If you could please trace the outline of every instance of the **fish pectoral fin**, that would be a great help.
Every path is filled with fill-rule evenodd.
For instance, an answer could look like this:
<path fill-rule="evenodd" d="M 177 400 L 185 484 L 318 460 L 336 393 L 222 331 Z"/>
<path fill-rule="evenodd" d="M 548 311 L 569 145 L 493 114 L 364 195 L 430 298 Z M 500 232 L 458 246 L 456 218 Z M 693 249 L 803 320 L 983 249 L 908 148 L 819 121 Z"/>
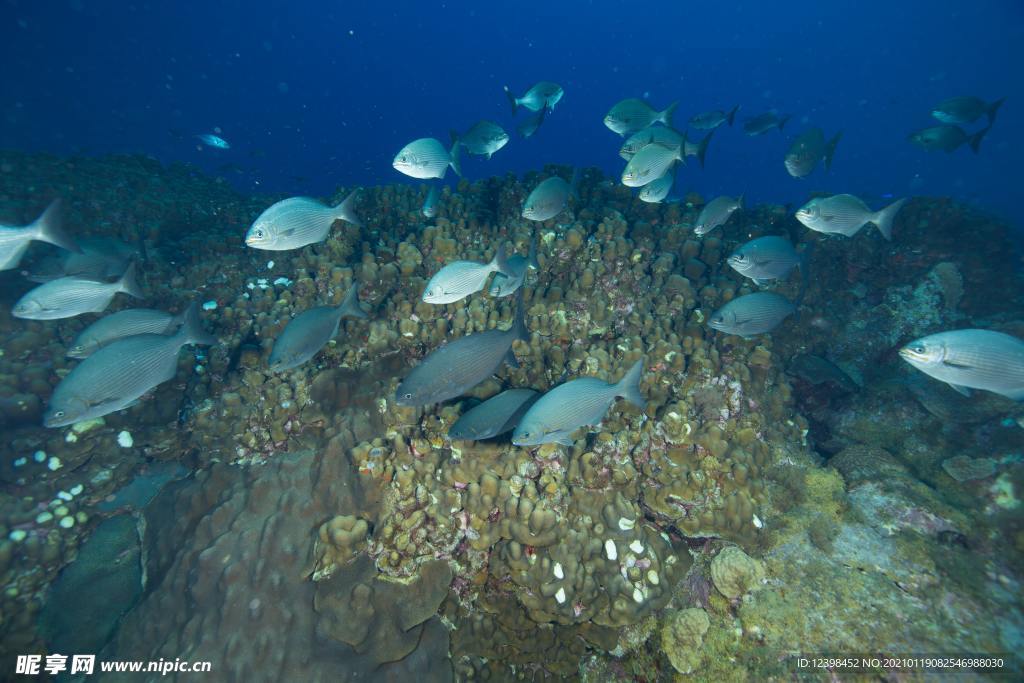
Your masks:
<path fill-rule="evenodd" d="M 574 445 L 574 441 L 571 437 L 571 433 L 560 431 L 559 432 L 555 432 L 550 435 L 550 441 L 566 446 L 570 447 Z"/>
<path fill-rule="evenodd" d="M 966 364 L 958 363 L 947 360 L 943 360 L 942 362 L 944 366 L 952 368 L 961 369 L 969 369 L 972 367 Z"/>
<path fill-rule="evenodd" d="M 950 387 L 959 393 L 966 397 L 970 397 L 972 395 L 969 388 L 951 383 L 947 383 Z"/>
<path fill-rule="evenodd" d="M 754 278 L 754 283 L 761 287 L 766 286 L 771 283 L 771 279 L 761 278 Z"/>

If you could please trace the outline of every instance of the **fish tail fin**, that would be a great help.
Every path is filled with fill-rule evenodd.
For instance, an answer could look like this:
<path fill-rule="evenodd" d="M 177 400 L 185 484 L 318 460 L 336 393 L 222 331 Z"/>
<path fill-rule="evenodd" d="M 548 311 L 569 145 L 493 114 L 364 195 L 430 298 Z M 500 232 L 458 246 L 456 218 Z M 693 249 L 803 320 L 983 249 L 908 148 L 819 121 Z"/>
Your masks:
<path fill-rule="evenodd" d="M 791 120 L 793 114 L 788 114 L 782 117 L 781 117 L 778 124 L 778 128 L 781 134 L 786 124 Z"/>
<path fill-rule="evenodd" d="M 905 198 L 901 198 L 888 206 L 880 210 L 873 215 L 872 221 L 876 226 L 886 240 L 891 241 L 892 237 L 892 230 L 894 218 L 904 204 L 908 200 Z"/>
<path fill-rule="evenodd" d="M 671 104 L 662 112 L 658 116 L 657 120 L 661 121 L 665 126 L 671 128 L 673 127 L 672 120 L 679 103 L 676 101 Z"/>
<path fill-rule="evenodd" d="M 504 244 L 499 244 L 491 263 L 492 269 L 508 277 L 512 278 L 516 277 L 516 275 L 511 267 L 508 263 Z"/>
<path fill-rule="evenodd" d="M 459 157 L 460 142 L 458 138 L 456 137 L 449 151 L 449 164 L 458 177 L 462 177 L 461 165 Z"/>
<path fill-rule="evenodd" d="M 994 123 L 997 112 L 1002 105 L 1005 101 L 1005 96 L 995 101 L 990 105 L 987 113 L 990 125 Z"/>
<path fill-rule="evenodd" d="M 186 310 L 182 316 L 182 325 L 176 335 L 182 341 L 182 345 L 189 344 L 214 345 L 218 343 L 218 339 L 209 333 L 203 328 L 201 319 L 199 313 L 199 307 L 197 302 L 193 301 Z"/>
<path fill-rule="evenodd" d="M 574 199 L 578 200 L 580 199 L 578 190 L 580 181 L 583 173 L 579 167 L 573 167 L 573 170 L 570 181 L 570 193 Z"/>
<path fill-rule="evenodd" d="M 33 223 L 36 239 L 50 243 L 69 251 L 81 254 L 81 249 L 72 237 L 63 230 L 60 212 L 61 199 L 55 199 Z"/>
<path fill-rule="evenodd" d="M 136 275 L 136 264 L 134 259 L 128 266 L 119 281 L 119 291 L 123 292 L 133 297 L 141 299 L 145 297 L 138 282 Z"/>
<path fill-rule="evenodd" d="M 615 386 L 616 395 L 625 399 L 642 409 L 646 407 L 646 401 L 642 394 L 640 387 L 640 383 L 643 373 L 644 358 L 641 358 L 631 367 Z"/>
<path fill-rule="evenodd" d="M 969 144 L 972 150 L 976 155 L 979 151 L 981 141 L 991 128 L 992 124 L 990 123 L 987 127 L 970 136 L 969 140 Z"/>
<path fill-rule="evenodd" d="M 741 105 L 736 104 L 727 116 L 727 121 L 730 127 L 732 126 L 734 122 L 735 116 Z"/>
<path fill-rule="evenodd" d="M 519 102 L 506 84 L 503 88 L 506 95 L 511 105 L 513 114 L 514 115 L 516 114 L 519 106 Z"/>
<path fill-rule="evenodd" d="M 710 141 L 714 133 L 714 129 L 701 140 L 698 146 L 696 156 L 702 169 L 705 165 L 705 156 Z"/>
<path fill-rule="evenodd" d="M 350 193 L 340 204 L 335 207 L 335 218 L 346 221 L 357 227 L 362 227 L 362 223 L 355 211 L 354 207 L 356 197 L 359 191 L 358 187 Z"/>
<path fill-rule="evenodd" d="M 526 326 L 525 319 L 524 287 L 520 286 L 516 292 L 516 307 L 515 316 L 513 324 L 513 328 L 515 331 L 515 337 L 523 341 L 529 342 L 530 338 L 530 334 Z"/>
<path fill-rule="evenodd" d="M 539 262 L 537 256 L 537 236 L 535 232 L 530 242 L 527 260 L 527 266 L 536 270 L 540 270 Z"/>
<path fill-rule="evenodd" d="M 836 148 L 844 132 L 840 131 L 839 130 L 826 147 L 824 158 L 826 171 L 830 169 Z"/>
<path fill-rule="evenodd" d="M 346 294 L 342 302 L 337 309 L 341 317 L 347 315 L 358 318 L 368 318 L 367 313 L 360 307 L 360 301 L 358 296 L 359 286 L 359 282 L 354 282 Z"/>

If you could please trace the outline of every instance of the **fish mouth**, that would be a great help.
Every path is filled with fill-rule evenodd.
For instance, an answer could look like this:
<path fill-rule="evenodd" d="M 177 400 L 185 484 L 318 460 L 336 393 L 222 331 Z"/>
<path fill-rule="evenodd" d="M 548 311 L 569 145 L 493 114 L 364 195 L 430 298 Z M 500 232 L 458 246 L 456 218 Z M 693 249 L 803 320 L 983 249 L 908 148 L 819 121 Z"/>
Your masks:
<path fill-rule="evenodd" d="M 898 350 L 899 356 L 905 360 L 912 363 L 916 362 L 920 363 L 926 360 L 921 354 L 916 353 L 909 347 L 904 347 Z"/>

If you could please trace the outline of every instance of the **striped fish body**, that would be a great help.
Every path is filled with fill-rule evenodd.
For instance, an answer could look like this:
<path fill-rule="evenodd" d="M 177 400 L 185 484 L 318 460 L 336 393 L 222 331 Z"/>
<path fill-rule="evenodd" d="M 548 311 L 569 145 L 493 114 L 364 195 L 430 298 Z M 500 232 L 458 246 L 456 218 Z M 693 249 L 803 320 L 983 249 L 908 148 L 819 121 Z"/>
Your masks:
<path fill-rule="evenodd" d="M 524 282 L 529 263 L 527 258 L 517 254 L 508 259 L 508 264 L 513 274 L 510 276 L 500 273 L 496 273 L 487 292 L 493 297 L 500 298 L 514 294 Z"/>
<path fill-rule="evenodd" d="M 707 203 L 700 213 L 694 227 L 695 233 L 699 235 L 703 235 L 726 223 L 734 212 L 742 207 L 742 197 L 736 198 L 728 196 L 721 196 Z"/>
<path fill-rule="evenodd" d="M 499 245 L 494 257 L 487 265 L 471 261 L 456 261 L 445 266 L 432 277 L 425 288 L 422 298 L 423 302 L 437 305 L 456 302 L 483 289 L 488 277 L 494 272 L 499 272 L 509 276 L 514 276 L 505 256 L 504 245 Z"/>
<path fill-rule="evenodd" d="M 614 132 L 623 135 L 629 135 L 646 128 L 659 121 L 666 126 L 671 126 L 672 116 L 676 107 L 675 102 L 662 112 L 658 112 L 645 101 L 637 98 L 628 98 L 615 104 L 604 118 L 605 125 Z"/>
<path fill-rule="evenodd" d="M 102 312 L 107 308 L 116 293 L 125 291 L 121 282 L 107 283 L 80 277 L 68 276 L 42 284 L 26 293 L 16 304 L 12 312 L 15 317 L 27 319 L 44 320 L 62 319 L 90 312 Z"/>
<path fill-rule="evenodd" d="M 979 389 L 993 392 L 1017 401 L 1024 401 L 1024 340 L 1003 333 L 980 329 L 967 329 L 939 333 L 922 338 L 910 343 L 900 350 L 901 357 L 920 371 L 948 384 L 962 393 L 969 394 L 969 389 Z"/>
<path fill-rule="evenodd" d="M 568 206 L 569 197 L 572 191 L 571 185 L 561 177 L 555 176 L 544 180 L 531 192 L 524 203 L 522 214 L 524 218 L 537 221 L 543 221 L 555 217 Z"/>
<path fill-rule="evenodd" d="M 676 176 L 670 171 L 660 178 L 642 187 L 638 197 L 643 201 L 649 203 L 660 203 L 667 197 L 671 190 Z"/>
<path fill-rule="evenodd" d="M 299 366 L 311 359 L 332 339 L 337 335 L 341 319 L 346 316 L 366 318 L 366 313 L 359 307 L 358 292 L 358 284 L 353 284 L 348 291 L 342 303 L 337 306 L 321 306 L 306 310 L 293 318 L 275 341 L 269 360 L 270 369 L 276 373 Z"/>
<path fill-rule="evenodd" d="M 443 178 L 450 165 L 457 175 L 461 175 L 457 156 L 459 145 L 457 140 L 449 150 L 445 148 L 440 141 L 435 138 L 421 138 L 410 143 L 400 150 L 393 161 L 393 167 L 400 172 L 408 176 L 419 179 Z"/>
<path fill-rule="evenodd" d="M 336 207 L 329 207 L 314 199 L 307 197 L 294 197 L 279 201 L 260 214 L 248 231 L 245 238 L 247 246 L 258 249 L 278 251 L 295 249 L 324 241 L 328 236 L 335 220 L 345 220 L 357 226 L 361 224 L 353 212 L 354 192 Z"/>
<path fill-rule="evenodd" d="M 453 439 L 472 440 L 483 440 L 502 434 L 515 428 L 519 420 L 539 396 L 538 392 L 528 389 L 510 389 L 499 394 L 476 406 L 462 415 L 449 429 L 448 436 Z"/>
<path fill-rule="evenodd" d="M 438 206 L 437 206 L 440 195 L 440 188 L 436 185 L 431 185 L 428 191 L 421 209 L 423 216 L 427 218 L 432 218 L 436 216 L 438 211 Z"/>
<path fill-rule="evenodd" d="M 678 148 L 683 144 L 684 136 L 673 129 L 665 126 L 650 126 L 630 136 L 620 149 L 619 153 L 622 158 L 628 161 L 643 148 L 652 144 L 657 144 L 669 148 Z"/>
<path fill-rule="evenodd" d="M 629 161 L 621 176 L 622 183 L 628 187 L 642 187 L 664 176 L 670 170 L 674 163 L 683 159 L 683 147 L 670 148 L 659 145 L 648 145 L 635 154 Z"/>
<path fill-rule="evenodd" d="M 775 236 L 766 236 L 752 240 L 738 248 L 728 259 L 729 265 L 735 270 L 745 276 L 758 281 L 786 278 L 793 268 L 802 265 L 803 258 L 786 238 Z"/>
<path fill-rule="evenodd" d="M 67 356 L 80 359 L 88 357 L 101 348 L 119 339 L 140 334 L 168 334 L 175 330 L 181 321 L 181 317 L 162 311 L 150 309 L 126 309 L 104 317 L 90 325 L 77 335 L 67 352 Z"/>
<path fill-rule="evenodd" d="M 826 234 L 839 234 L 850 237 L 856 234 L 865 225 L 869 223 L 875 224 L 885 239 L 891 240 L 893 220 L 906 200 L 901 199 L 874 213 L 859 197 L 847 194 L 840 194 L 828 197 L 812 199 L 796 212 L 796 218 L 808 228 Z"/>
<path fill-rule="evenodd" d="M 719 331 L 747 338 L 773 330 L 787 317 L 796 311 L 796 306 L 783 296 L 772 292 L 755 292 L 737 298 L 729 302 L 713 314 L 709 320 L 709 326 Z"/>

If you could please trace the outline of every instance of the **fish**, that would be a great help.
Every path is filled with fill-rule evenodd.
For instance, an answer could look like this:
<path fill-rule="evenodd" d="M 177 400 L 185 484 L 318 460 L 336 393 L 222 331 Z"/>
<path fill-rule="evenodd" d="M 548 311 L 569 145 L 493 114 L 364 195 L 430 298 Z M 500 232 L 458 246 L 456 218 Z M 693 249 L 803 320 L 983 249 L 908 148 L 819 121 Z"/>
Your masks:
<path fill-rule="evenodd" d="M 727 122 L 729 126 L 732 126 L 737 112 L 741 105 L 735 105 L 732 110 L 727 113 L 721 110 L 717 110 L 695 115 L 689 120 L 689 125 L 694 128 L 704 130 L 712 130 Z"/>
<path fill-rule="evenodd" d="M 292 197 L 275 203 L 260 214 L 245 235 L 245 242 L 248 247 L 262 250 L 281 251 L 296 249 L 326 240 L 335 221 L 344 220 L 358 227 L 363 225 L 353 209 L 358 190 L 354 190 L 346 199 L 336 206 L 329 207 L 314 199 L 307 197 Z"/>
<path fill-rule="evenodd" d="M 489 159 L 497 151 L 506 145 L 511 137 L 496 123 L 486 120 L 481 120 L 472 126 L 467 132 L 460 136 L 455 130 L 451 132 L 452 142 L 462 145 L 469 154 L 482 155 Z"/>
<path fill-rule="evenodd" d="M 814 385 L 831 383 L 847 392 L 857 392 L 860 388 L 850 376 L 838 366 L 824 358 L 808 354 L 798 354 L 790 360 L 786 372 Z"/>
<path fill-rule="evenodd" d="M 151 309 L 126 309 L 104 317 L 88 326 L 75 337 L 66 353 L 68 357 L 83 359 L 88 357 L 100 349 L 119 339 L 139 334 L 170 334 L 183 323 L 184 313 L 176 315 L 163 311 Z"/>
<path fill-rule="evenodd" d="M 940 103 L 932 110 L 931 115 L 936 119 L 945 124 L 956 124 L 963 125 L 972 123 L 982 116 L 987 116 L 989 125 L 994 123 L 996 114 L 1006 98 L 1001 98 L 990 103 L 973 96 L 962 96 L 948 99 Z"/>
<path fill-rule="evenodd" d="M 690 141 L 688 135 L 684 135 L 683 144 L 684 157 L 696 156 L 702 169 L 705 163 L 705 158 L 708 145 L 714 133 L 713 129 L 699 141 Z"/>
<path fill-rule="evenodd" d="M 227 140 L 215 134 L 201 134 L 196 136 L 204 145 L 219 149 L 230 149 L 230 145 Z"/>
<path fill-rule="evenodd" d="M 525 218 L 536 221 L 543 221 L 555 217 L 568 207 L 569 197 L 575 195 L 579 177 L 579 169 L 574 169 L 571 183 L 558 176 L 552 176 L 539 183 L 525 200 L 521 214 Z"/>
<path fill-rule="evenodd" d="M 339 306 L 319 306 L 304 311 L 291 319 L 274 343 L 269 359 L 270 370 L 275 373 L 294 368 L 310 360 L 337 335 L 341 319 L 347 316 L 366 319 L 368 315 L 362 310 L 358 297 L 359 284 L 354 283 Z"/>
<path fill-rule="evenodd" d="M 674 169 L 669 171 L 660 178 L 642 187 L 639 193 L 639 198 L 643 201 L 649 203 L 660 203 L 665 200 L 671 190 L 675 180 L 675 174 Z"/>
<path fill-rule="evenodd" d="M 136 298 L 145 298 L 135 278 L 135 264 L 131 263 L 120 279 L 112 283 L 76 276 L 67 276 L 39 285 L 22 296 L 11 311 L 16 318 L 43 320 L 61 319 L 75 316 L 83 313 L 104 311 L 117 293 L 122 292 Z"/>
<path fill-rule="evenodd" d="M 0 223 L 0 271 L 12 269 L 17 267 L 32 241 L 41 241 L 56 245 L 70 252 L 80 252 L 80 248 L 74 239 L 63 230 L 59 216 L 60 201 L 55 199 L 36 220 L 25 226 L 11 226 Z"/>
<path fill-rule="evenodd" d="M 907 200 L 903 197 L 875 213 L 858 197 L 846 193 L 828 197 L 812 199 L 797 211 L 795 216 L 804 225 L 814 231 L 827 234 L 840 234 L 851 238 L 866 224 L 873 223 L 886 240 L 892 240 L 892 230 L 894 218 Z"/>
<path fill-rule="evenodd" d="M 553 111 L 555 106 L 562 98 L 564 94 L 562 87 L 555 83 L 545 81 L 541 81 L 530 87 L 522 97 L 517 97 L 513 94 L 508 85 L 504 86 L 504 91 L 511 104 L 514 115 L 521 106 L 533 112 L 548 111 Z"/>
<path fill-rule="evenodd" d="M 1017 401 L 1024 401 L 1024 340 L 1001 332 L 982 329 L 962 329 L 929 335 L 911 342 L 898 350 L 901 358 L 918 370 L 948 385 L 965 396 L 970 396 L 972 389 L 989 391 Z"/>
<path fill-rule="evenodd" d="M 448 429 L 449 439 L 470 440 L 482 440 L 503 434 L 514 429 L 526 412 L 542 394 L 530 389 L 511 389 L 502 392 L 467 411 Z"/>
<path fill-rule="evenodd" d="M 667 126 L 649 126 L 627 138 L 620 149 L 619 154 L 622 158 L 628 161 L 638 152 L 648 145 L 655 144 L 671 149 L 677 148 L 684 144 L 684 135 Z"/>
<path fill-rule="evenodd" d="M 427 218 L 432 218 L 436 217 L 438 210 L 437 204 L 440 196 L 440 187 L 437 185 L 431 185 L 429 188 L 421 209 L 423 216 Z"/>
<path fill-rule="evenodd" d="M 456 140 L 447 151 L 440 141 L 435 138 L 420 138 L 408 144 L 400 150 L 393 160 L 393 167 L 400 172 L 408 176 L 419 179 L 430 179 L 434 178 L 443 179 L 449 166 L 460 178 L 462 174 L 458 154 L 460 143 Z"/>
<path fill-rule="evenodd" d="M 544 121 L 547 109 L 541 109 L 538 113 L 524 121 L 517 126 L 517 130 L 524 139 L 532 136 L 539 128 Z"/>
<path fill-rule="evenodd" d="M 943 151 L 950 153 L 956 150 L 966 143 L 976 155 L 979 151 L 981 142 L 990 129 L 991 125 L 984 128 L 973 134 L 968 133 L 958 126 L 945 124 L 926 128 L 916 131 L 908 135 L 908 140 L 913 144 L 927 151 Z"/>
<path fill-rule="evenodd" d="M 627 163 L 621 177 L 621 182 L 628 187 L 641 187 L 664 176 L 676 162 L 684 160 L 684 151 L 683 147 L 667 148 L 656 144 L 652 144 L 645 147 L 635 154 Z"/>
<path fill-rule="evenodd" d="M 107 280 L 123 273 L 132 260 L 141 258 L 140 251 L 116 238 L 102 236 L 77 238 L 79 252 L 64 251 L 58 256 L 47 258 L 33 264 L 30 271 L 22 273 L 26 278 L 34 282 L 44 282 L 70 275 L 75 275 L 100 280 Z"/>
<path fill-rule="evenodd" d="M 748 339 L 756 335 L 769 332 L 779 325 L 785 318 L 796 312 L 797 306 L 785 297 L 773 292 L 756 292 L 735 298 L 716 311 L 707 321 L 711 328 L 729 334 L 737 335 Z"/>
<path fill-rule="evenodd" d="M 734 212 L 743 208 L 743 195 L 735 198 L 728 196 L 721 196 L 707 203 L 701 211 L 694 226 L 695 235 L 702 236 L 718 227 L 727 223 Z"/>
<path fill-rule="evenodd" d="M 492 260 L 486 264 L 469 261 L 456 261 L 446 265 L 429 280 L 422 295 L 423 302 L 431 304 L 446 304 L 456 302 L 481 290 L 491 273 L 499 272 L 509 277 L 514 277 L 513 270 L 506 259 L 504 245 L 499 245 Z"/>
<path fill-rule="evenodd" d="M 160 384 L 175 377 L 178 370 L 178 357 L 181 347 L 190 344 L 212 345 L 217 343 L 217 339 L 202 328 L 197 305 L 193 302 L 185 313 L 181 327 L 174 335 L 140 334 L 120 339 L 98 350 L 73 368 L 59 383 L 51 396 L 43 420 L 45 427 L 55 428 L 117 412 L 133 405 L 145 394 Z"/>
<path fill-rule="evenodd" d="M 572 434 L 584 426 L 596 426 L 601 422 L 616 399 L 623 398 L 642 409 L 647 405 L 640 389 L 640 382 L 643 372 L 643 358 L 634 364 L 617 383 L 608 383 L 600 379 L 591 377 L 578 378 L 557 386 L 540 397 L 529 409 L 513 432 L 512 443 L 518 446 L 536 446 L 548 443 L 557 443 L 568 446 L 573 444 Z"/>
<path fill-rule="evenodd" d="M 659 112 L 653 108 L 644 100 L 636 98 L 627 98 L 615 104 L 609 111 L 603 119 L 606 126 L 614 132 L 624 136 L 629 135 L 647 128 L 657 122 L 661 123 L 665 126 L 671 128 L 673 115 L 679 103 L 674 101 L 664 111 Z"/>
<path fill-rule="evenodd" d="M 798 252 L 786 238 L 778 236 L 766 236 L 754 239 L 739 247 L 728 257 L 727 262 L 735 271 L 753 280 L 761 286 L 772 280 L 786 278 L 794 267 L 799 267 L 805 281 L 807 276 L 808 251 Z"/>
<path fill-rule="evenodd" d="M 521 287 L 517 293 L 515 316 L 512 325 L 506 330 L 493 329 L 461 337 L 446 343 L 433 351 L 422 360 L 398 386 L 394 397 L 399 406 L 422 406 L 442 402 L 462 395 L 493 375 L 503 363 L 507 362 L 514 367 L 519 367 L 512 348 L 513 342 L 517 339 L 528 341 L 529 337 L 524 318 L 523 291 Z"/>
<path fill-rule="evenodd" d="M 773 129 L 777 129 L 781 132 L 786 124 L 793 116 L 789 114 L 781 116 L 774 110 L 772 110 L 747 119 L 743 124 L 744 132 L 749 136 L 757 136 L 766 133 Z"/>
<path fill-rule="evenodd" d="M 522 286 L 528 268 L 539 270 L 536 247 L 537 243 L 535 235 L 530 244 L 528 256 L 524 257 L 517 254 L 508 259 L 508 264 L 514 275 L 510 277 L 497 272 L 491 282 L 489 293 L 492 297 L 499 298 L 511 295 Z"/>
<path fill-rule="evenodd" d="M 784 159 L 784 165 L 791 176 L 801 178 L 811 173 L 820 161 L 824 161 L 826 171 L 830 169 L 836 147 L 842 135 L 842 131 L 838 132 L 830 141 L 826 142 L 823 131 L 819 128 L 813 127 L 798 136 L 792 144 Z"/>

